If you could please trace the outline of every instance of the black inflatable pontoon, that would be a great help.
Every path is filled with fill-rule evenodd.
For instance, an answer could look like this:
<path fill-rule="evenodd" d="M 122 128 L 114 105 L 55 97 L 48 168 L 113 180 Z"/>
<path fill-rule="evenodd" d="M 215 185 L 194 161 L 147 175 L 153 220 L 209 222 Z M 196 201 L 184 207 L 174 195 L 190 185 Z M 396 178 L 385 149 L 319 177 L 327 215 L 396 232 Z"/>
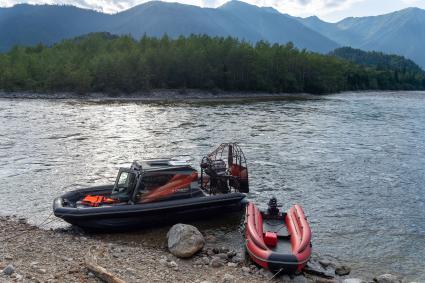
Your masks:
<path fill-rule="evenodd" d="M 70 223 L 87 229 L 98 230 L 113 230 L 134 229 L 206 218 L 223 213 L 238 211 L 243 211 L 245 204 L 245 192 L 248 192 L 248 173 L 245 159 L 241 150 L 236 144 L 222 144 L 218 149 L 204 158 L 201 165 L 201 176 L 199 180 L 197 171 L 184 162 L 167 159 L 158 159 L 133 162 L 130 168 L 121 168 L 119 172 L 114 185 L 101 186 L 71 191 L 54 200 L 53 209 L 55 215 Z M 227 163 L 222 158 L 223 154 L 227 155 Z"/>

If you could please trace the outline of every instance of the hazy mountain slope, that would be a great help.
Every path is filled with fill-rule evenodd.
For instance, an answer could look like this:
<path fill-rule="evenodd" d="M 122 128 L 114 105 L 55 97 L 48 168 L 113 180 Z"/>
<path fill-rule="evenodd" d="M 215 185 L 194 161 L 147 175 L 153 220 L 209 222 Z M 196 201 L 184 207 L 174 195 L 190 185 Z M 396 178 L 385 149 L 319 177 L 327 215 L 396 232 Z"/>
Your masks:
<path fill-rule="evenodd" d="M 238 20 L 232 16 L 221 12 L 215 9 L 201 8 L 196 6 L 173 3 L 169 3 L 153 1 L 135 7 L 114 16 L 114 20 L 108 30 L 115 33 L 122 34 L 130 33 L 137 38 L 145 34 L 153 36 L 160 36 L 167 34 L 172 37 L 176 37 L 181 35 L 200 34 L 206 34 L 216 36 L 233 36 L 241 38 L 254 38 L 260 36 L 255 30 L 251 30 L 240 24 Z"/>
<path fill-rule="evenodd" d="M 108 21 L 111 16 L 92 11 L 69 6 L 63 6 L 41 5 L 36 6 L 23 4 L 8 8 L 0 8 L 0 50 L 5 50 L 14 45 L 33 45 L 41 42 L 45 44 L 51 44 L 64 39 L 90 32 L 98 31 L 102 31 L 103 27 Z"/>
<path fill-rule="evenodd" d="M 329 23 L 322 20 L 315 16 L 310 16 L 312 17 L 302 18 L 297 17 L 295 18 L 306 26 L 327 37 L 333 40 L 343 46 L 351 46 L 353 42 L 358 42 L 361 40 L 361 36 L 355 33 L 345 29 L 338 27 L 338 25 L 333 23 Z"/>
<path fill-rule="evenodd" d="M 422 66 L 425 66 L 425 53 L 424 49 L 425 43 L 425 11 L 417 8 L 410 8 L 390 14 L 376 17 L 371 17 L 355 20 L 345 20 L 338 23 L 339 28 L 344 28 L 349 31 L 362 36 L 362 40 L 357 47 L 367 50 L 377 50 L 389 53 L 393 53 L 403 55 L 413 60 Z"/>
<path fill-rule="evenodd" d="M 403 10 L 388 14 L 370 17 L 353 18 L 351 17 L 334 24 L 325 22 L 317 18 L 311 18 L 299 19 L 302 23 L 320 33 L 345 46 L 350 46 L 367 50 L 373 50 L 402 55 L 413 60 L 424 68 L 425 66 L 425 53 L 423 49 L 425 45 L 425 11 L 418 8 L 409 8 Z"/>
<path fill-rule="evenodd" d="M 218 8 L 231 14 L 238 18 L 243 24 L 251 29 L 258 31 L 262 38 L 255 39 L 265 39 L 271 42 L 285 43 L 291 41 L 298 47 L 320 52 L 325 52 L 338 46 L 335 42 L 303 25 L 293 18 L 286 15 L 282 14 L 271 8 L 261 8 L 238 1 L 231 1 Z"/>

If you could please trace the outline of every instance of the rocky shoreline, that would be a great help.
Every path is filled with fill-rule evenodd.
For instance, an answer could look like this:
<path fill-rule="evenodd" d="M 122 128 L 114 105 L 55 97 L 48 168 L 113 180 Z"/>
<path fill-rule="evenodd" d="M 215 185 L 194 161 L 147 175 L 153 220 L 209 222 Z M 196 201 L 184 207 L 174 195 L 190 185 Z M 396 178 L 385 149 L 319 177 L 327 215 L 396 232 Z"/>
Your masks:
<path fill-rule="evenodd" d="M 110 241 L 103 235 L 89 234 L 73 229 L 54 229 L 46 230 L 27 224 L 25 220 L 12 217 L 0 217 L 0 228 L 1 232 L 0 241 L 0 282 L 103 282 L 87 265 L 87 255 L 95 255 L 97 264 L 124 282 L 257 282 L 287 282 L 306 283 L 311 282 L 334 283 L 338 282 L 347 283 L 358 283 L 367 282 L 360 279 L 349 278 L 350 267 L 342 265 L 338 265 L 324 259 L 312 259 L 302 275 L 290 277 L 286 275 L 280 276 L 263 269 L 258 268 L 246 259 L 244 255 L 233 247 L 223 247 L 210 235 L 203 235 L 204 243 L 198 252 L 188 258 L 180 258 L 170 254 L 165 237 L 161 245 L 154 245 L 141 241 L 132 241 L 127 239 Z M 402 282 L 395 276 L 385 275 L 375 278 L 375 282 L 380 283 Z"/>

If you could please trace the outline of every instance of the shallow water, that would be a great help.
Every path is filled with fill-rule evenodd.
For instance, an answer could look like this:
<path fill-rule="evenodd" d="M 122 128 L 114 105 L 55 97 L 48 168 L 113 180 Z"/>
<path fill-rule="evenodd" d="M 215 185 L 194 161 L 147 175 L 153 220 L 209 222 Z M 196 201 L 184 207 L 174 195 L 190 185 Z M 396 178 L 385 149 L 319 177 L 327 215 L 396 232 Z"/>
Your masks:
<path fill-rule="evenodd" d="M 223 141 L 236 141 L 240 143 L 248 159 L 251 187 L 250 199 L 261 205 L 265 204 L 270 196 L 276 195 L 285 209 L 294 203 L 300 203 L 308 216 L 313 230 L 313 249 L 322 256 L 349 263 L 354 268 L 354 274 L 364 277 L 389 272 L 403 275 L 412 280 L 425 280 L 425 145 L 425 93 L 415 92 L 401 93 L 349 93 L 310 99 L 228 103 L 161 103 L 64 100 L 34 100 L 0 99 L 0 215 L 15 214 L 29 218 L 31 223 L 38 223 L 50 214 L 53 197 L 74 188 L 113 182 L 118 167 L 135 159 L 171 156 L 192 157 L 192 163 L 197 167 L 201 157 Z M 238 236 L 236 232 L 227 236 L 233 244 Z"/>

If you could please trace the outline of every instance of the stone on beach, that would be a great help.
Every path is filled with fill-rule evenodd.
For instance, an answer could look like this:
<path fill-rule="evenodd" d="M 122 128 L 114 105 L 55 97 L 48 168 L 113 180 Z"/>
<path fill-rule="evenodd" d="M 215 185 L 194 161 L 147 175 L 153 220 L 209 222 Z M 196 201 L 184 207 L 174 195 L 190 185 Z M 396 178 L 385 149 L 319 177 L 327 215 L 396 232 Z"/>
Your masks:
<path fill-rule="evenodd" d="M 225 283 L 231 283 L 235 281 L 235 276 L 234 276 L 230 274 L 226 273 L 223 278 L 222 282 Z"/>
<path fill-rule="evenodd" d="M 335 268 L 335 274 L 339 275 L 340 276 L 344 276 L 350 274 L 351 270 L 351 268 L 345 265 L 340 265 Z"/>
<path fill-rule="evenodd" d="M 4 272 L 2 273 L 9 276 L 12 275 L 15 271 L 15 269 L 13 265 L 11 264 L 8 265 L 4 268 L 2 272 Z"/>
<path fill-rule="evenodd" d="M 210 265 L 215 268 L 216 268 L 224 266 L 225 262 L 225 261 L 217 257 L 215 257 L 211 260 Z"/>
<path fill-rule="evenodd" d="M 319 263 L 316 261 L 310 260 L 304 268 L 303 271 L 304 273 L 309 274 L 315 276 L 331 279 L 334 278 L 335 271 L 326 269 Z"/>
<path fill-rule="evenodd" d="M 367 282 L 363 280 L 358 278 L 349 278 L 344 280 L 343 279 L 342 283 L 365 283 Z"/>
<path fill-rule="evenodd" d="M 203 248 L 205 242 L 204 238 L 197 228 L 193 226 L 184 224 L 176 224 L 169 230 L 167 234 L 168 242 L 168 248 L 171 253 L 177 257 L 186 258 L 190 257 L 196 253 Z"/>
<path fill-rule="evenodd" d="M 379 276 L 375 278 L 374 277 L 374 281 L 378 283 L 400 283 L 402 282 L 399 277 L 396 276 L 391 274 L 384 274 Z"/>

